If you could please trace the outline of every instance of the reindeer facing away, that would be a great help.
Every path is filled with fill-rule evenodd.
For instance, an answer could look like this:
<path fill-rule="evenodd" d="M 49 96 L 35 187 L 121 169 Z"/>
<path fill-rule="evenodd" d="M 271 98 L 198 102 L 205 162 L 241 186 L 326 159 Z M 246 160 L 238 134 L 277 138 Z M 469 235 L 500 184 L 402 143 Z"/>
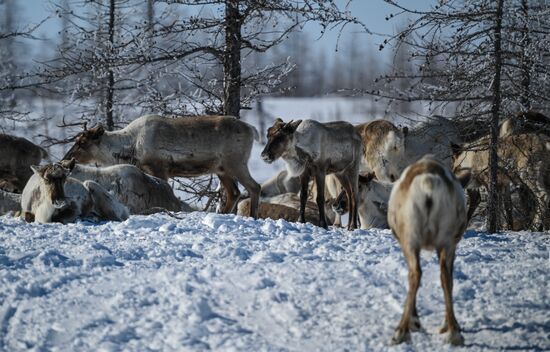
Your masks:
<path fill-rule="evenodd" d="M 463 188 L 469 180 L 471 173 L 465 172 L 457 179 L 452 173 L 449 168 L 431 156 L 425 156 L 420 160 L 406 168 L 394 186 L 390 196 L 388 212 L 388 223 L 400 245 L 409 269 L 409 288 L 402 317 L 392 339 L 394 345 L 410 339 L 410 332 L 421 329 L 416 307 L 416 297 L 421 278 L 420 249 L 436 249 L 439 258 L 441 275 L 441 283 L 444 293 L 446 311 L 444 325 L 439 332 L 447 333 L 446 341 L 458 346 L 464 342 L 459 325 L 455 318 L 452 299 L 453 277 L 453 267 L 457 243 L 459 242 L 467 226 L 466 205 Z"/>
<path fill-rule="evenodd" d="M 106 166 L 118 164 L 132 164 L 152 175 L 166 180 L 170 177 L 189 177 L 213 173 L 217 174 L 227 194 L 227 201 L 221 212 L 227 213 L 234 209 L 240 193 L 236 182 L 240 182 L 247 190 L 251 199 L 250 216 L 255 217 L 260 193 L 260 185 L 251 177 L 247 165 L 253 142 L 259 139 L 259 135 L 254 127 L 231 116 L 205 116 L 166 118 L 159 116 L 144 116 L 135 120 L 123 129 L 110 132 L 104 130 L 101 126 L 82 132 L 63 159 L 73 158 L 82 163 L 94 163 L 100 166 Z"/>
<path fill-rule="evenodd" d="M 305 208 L 308 195 L 308 184 L 311 176 L 314 176 L 317 189 L 316 201 L 319 209 L 319 222 L 321 227 L 327 228 L 327 223 L 325 215 L 325 174 L 335 174 L 346 192 L 350 206 L 350 218 L 348 229 L 357 229 L 357 181 L 362 152 L 362 143 L 360 137 L 351 124 L 344 122 L 319 123 L 313 120 L 301 120 L 284 123 L 281 119 L 277 119 L 272 127 L 268 128 L 268 142 L 261 154 L 263 160 L 270 163 L 281 157 L 285 162 L 289 176 L 300 176 L 301 189 L 300 194 L 300 220 L 305 223 Z"/>

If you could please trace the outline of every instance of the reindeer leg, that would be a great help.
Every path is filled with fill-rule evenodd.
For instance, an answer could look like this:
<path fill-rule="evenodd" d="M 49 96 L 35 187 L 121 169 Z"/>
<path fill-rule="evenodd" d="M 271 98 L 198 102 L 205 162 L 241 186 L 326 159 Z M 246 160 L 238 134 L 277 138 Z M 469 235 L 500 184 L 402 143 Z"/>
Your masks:
<path fill-rule="evenodd" d="M 354 170 L 354 171 L 350 176 L 350 181 L 349 179 L 351 189 L 351 193 L 350 198 L 351 198 L 353 202 L 353 206 L 350 210 L 350 214 L 353 214 L 352 230 L 358 228 L 358 206 L 359 202 L 358 181 L 358 170 Z"/>
<path fill-rule="evenodd" d="M 300 177 L 301 188 L 300 193 L 300 222 L 304 223 L 306 222 L 305 217 L 305 209 L 307 201 L 308 193 L 308 187 L 310 176 L 309 170 L 306 169 L 302 174 Z"/>
<path fill-rule="evenodd" d="M 236 168 L 235 172 L 230 176 L 234 176 L 245 188 L 248 192 L 250 196 L 250 217 L 257 218 L 257 214 L 259 203 L 259 198 L 261 187 L 252 177 L 249 172 L 247 164 L 245 163 Z"/>
<path fill-rule="evenodd" d="M 454 314 L 452 298 L 453 278 L 453 268 L 455 256 L 454 249 L 441 249 L 439 252 L 440 270 L 441 282 L 443 288 L 445 300 L 445 307 L 446 309 L 444 326 L 441 328 L 440 333 L 447 333 L 445 341 L 454 345 L 461 345 L 464 343 L 464 339 L 460 332 L 460 327 L 456 319 Z"/>
<path fill-rule="evenodd" d="M 507 227 L 509 230 L 513 230 L 513 208 L 511 195 L 510 190 L 510 185 L 507 185 L 503 187 L 502 191 L 503 203 L 505 212 Z"/>
<path fill-rule="evenodd" d="M 315 173 L 315 178 L 317 190 L 317 195 L 316 200 L 318 208 L 319 214 L 319 226 L 326 229 L 328 228 L 326 220 L 325 211 L 325 171 L 317 169 Z"/>
<path fill-rule="evenodd" d="M 391 344 L 399 344 L 405 341 L 410 341 L 410 332 L 411 318 L 416 306 L 416 297 L 418 289 L 420 285 L 421 274 L 421 270 L 419 258 L 419 249 L 412 248 L 408 247 L 402 247 L 409 269 L 408 279 L 409 283 L 409 287 L 401 320 L 397 328 L 391 341 Z"/>
<path fill-rule="evenodd" d="M 217 175 L 222 184 L 225 191 L 226 197 L 226 201 L 221 210 L 221 213 L 226 214 L 231 212 L 236 209 L 235 204 L 239 197 L 240 193 L 236 181 L 232 178 L 226 175 L 220 174 Z"/>

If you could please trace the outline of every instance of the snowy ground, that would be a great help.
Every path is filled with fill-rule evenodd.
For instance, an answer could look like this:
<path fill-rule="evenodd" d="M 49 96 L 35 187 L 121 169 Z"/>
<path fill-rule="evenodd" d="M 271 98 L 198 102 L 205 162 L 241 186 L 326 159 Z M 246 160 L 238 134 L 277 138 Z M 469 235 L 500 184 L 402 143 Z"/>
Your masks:
<path fill-rule="evenodd" d="M 427 333 L 413 333 L 412 344 L 393 347 L 386 345 L 400 316 L 406 290 L 406 269 L 400 250 L 389 231 L 327 231 L 310 225 L 292 224 L 282 221 L 260 221 L 228 215 L 190 213 L 175 219 L 164 215 L 134 216 L 122 223 L 50 225 L 28 224 L 12 217 L 0 216 L 0 351 L 36 350 L 93 351 L 200 351 L 204 350 L 275 351 L 358 351 L 405 350 L 436 351 L 456 349 L 442 345 L 441 336 L 433 332 L 443 319 L 443 301 L 435 255 L 423 255 L 423 274 L 418 303 L 420 317 Z M 550 350 L 550 289 L 549 235 L 528 233 L 484 234 L 468 232 L 460 243 L 455 269 L 455 309 L 469 350 Z"/>

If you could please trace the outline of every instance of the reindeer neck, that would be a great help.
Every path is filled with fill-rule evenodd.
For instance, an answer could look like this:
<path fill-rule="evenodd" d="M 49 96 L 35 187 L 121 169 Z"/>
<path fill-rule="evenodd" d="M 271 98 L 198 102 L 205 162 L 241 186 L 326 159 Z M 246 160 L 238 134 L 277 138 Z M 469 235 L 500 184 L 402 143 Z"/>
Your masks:
<path fill-rule="evenodd" d="M 135 136 L 129 131 L 124 129 L 116 131 L 105 132 L 102 142 L 104 144 L 106 151 L 113 160 L 112 164 L 119 164 L 123 163 L 134 164 Z"/>

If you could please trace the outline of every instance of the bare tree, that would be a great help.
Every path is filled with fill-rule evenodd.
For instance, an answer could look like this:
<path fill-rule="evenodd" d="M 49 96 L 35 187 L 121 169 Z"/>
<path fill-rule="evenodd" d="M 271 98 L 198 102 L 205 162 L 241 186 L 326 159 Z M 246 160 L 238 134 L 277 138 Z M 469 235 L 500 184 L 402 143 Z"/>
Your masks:
<path fill-rule="evenodd" d="M 496 191 L 496 177 L 498 168 L 497 149 L 498 126 L 501 119 L 529 106 L 536 96 L 538 107 L 547 106 L 548 96 L 544 92 L 548 87 L 548 67 L 547 62 L 549 25 L 548 6 L 545 2 L 536 2 L 536 7 L 523 0 L 475 1 L 441 0 L 426 10 L 418 10 L 408 7 L 404 1 L 384 0 L 397 10 L 387 18 L 407 16 L 411 21 L 407 28 L 385 39 L 381 46 L 407 44 L 410 48 L 411 58 L 416 66 L 415 72 L 411 74 L 394 73 L 385 77 L 385 88 L 369 93 L 388 98 L 409 101 L 430 101 L 431 113 L 437 108 L 459 121 L 467 121 L 465 139 L 474 139 L 481 134 L 491 134 L 489 200 L 487 215 L 489 231 L 497 231 L 497 215 L 498 195 Z M 411 82 L 405 95 L 394 81 L 407 78 Z"/>

